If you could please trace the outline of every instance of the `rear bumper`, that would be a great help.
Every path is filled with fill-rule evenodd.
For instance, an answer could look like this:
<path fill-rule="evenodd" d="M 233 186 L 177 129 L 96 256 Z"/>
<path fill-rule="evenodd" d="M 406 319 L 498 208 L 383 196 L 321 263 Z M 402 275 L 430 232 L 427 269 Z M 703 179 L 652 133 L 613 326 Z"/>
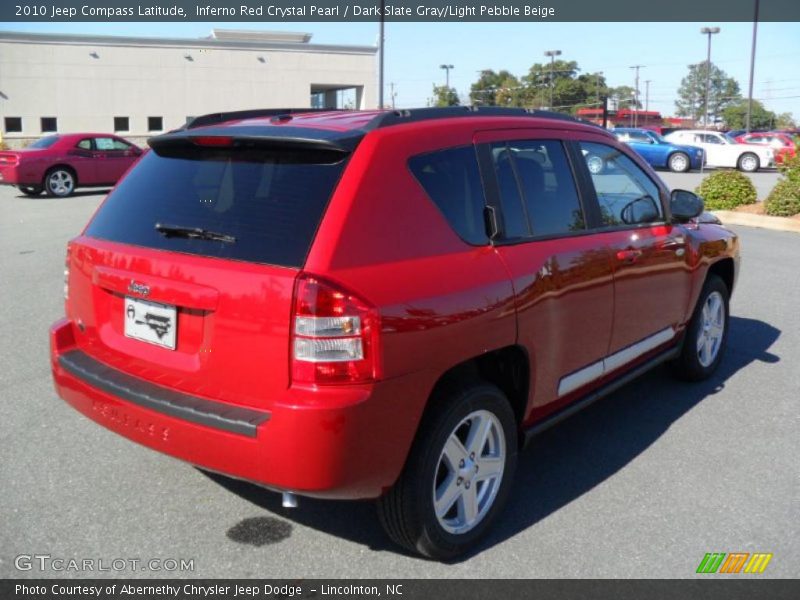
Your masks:
<path fill-rule="evenodd" d="M 0 185 L 19 185 L 23 183 L 19 179 L 18 170 L 16 166 L 5 166 L 0 168 Z"/>
<path fill-rule="evenodd" d="M 269 411 L 238 407 L 186 395 L 136 379 L 96 361 L 77 347 L 72 323 L 64 318 L 53 325 L 50 332 L 52 372 L 57 393 L 75 409 L 106 428 L 143 445 L 207 469 L 254 482 L 276 490 L 286 490 L 309 496 L 349 499 L 378 497 L 393 484 L 401 471 L 417 427 L 431 381 L 425 374 L 399 378 L 370 386 L 291 389 L 269 405 Z"/>

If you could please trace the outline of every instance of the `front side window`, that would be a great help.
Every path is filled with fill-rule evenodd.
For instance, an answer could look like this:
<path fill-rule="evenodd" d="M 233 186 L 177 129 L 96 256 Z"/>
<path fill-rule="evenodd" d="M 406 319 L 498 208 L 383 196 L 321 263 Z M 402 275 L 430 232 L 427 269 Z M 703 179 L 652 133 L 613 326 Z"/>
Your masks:
<path fill-rule="evenodd" d="M 571 169 L 561 142 L 554 140 L 536 141 L 511 141 L 492 145 L 492 154 L 498 179 L 507 237 L 564 235 L 585 229 L 585 220 Z"/>
<path fill-rule="evenodd" d="M 658 222 L 663 220 L 663 214 L 658 187 L 640 167 L 618 149 L 603 144 L 591 142 L 580 142 L 581 150 L 587 162 L 599 204 L 602 227 L 615 227 Z"/>
<path fill-rule="evenodd" d="M 411 172 L 460 238 L 471 245 L 484 245 L 488 243 L 483 214 L 485 206 L 485 200 L 475 152 L 473 146 L 465 146 L 412 157 L 408 162 Z"/>

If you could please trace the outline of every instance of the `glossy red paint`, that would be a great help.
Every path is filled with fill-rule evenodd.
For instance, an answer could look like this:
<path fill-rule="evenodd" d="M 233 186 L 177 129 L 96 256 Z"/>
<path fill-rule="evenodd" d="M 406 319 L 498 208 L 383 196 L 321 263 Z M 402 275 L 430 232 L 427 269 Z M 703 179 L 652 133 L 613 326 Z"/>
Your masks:
<path fill-rule="evenodd" d="M 0 184 L 11 185 L 29 188 L 45 186 L 45 178 L 50 170 L 61 167 L 71 170 L 76 178 L 76 187 L 113 185 L 136 161 L 143 152 L 139 147 L 115 135 L 99 133 L 76 133 L 72 134 L 56 134 L 42 138 L 27 148 L 11 151 L 0 151 Z"/>
<path fill-rule="evenodd" d="M 460 239 L 406 166 L 409 157 L 440 149 L 511 139 L 603 140 L 636 162 L 658 185 L 665 214 L 669 217 L 668 192 L 649 166 L 610 135 L 580 123 L 539 118 L 478 116 L 415 122 L 368 131 L 353 153 L 326 210 L 302 270 L 132 247 L 81 236 L 70 242 L 67 316 L 51 328 L 52 369 L 58 393 L 86 416 L 132 440 L 198 465 L 278 489 L 331 498 L 375 498 L 395 482 L 404 464 L 432 390 L 444 374 L 489 354 L 515 348 L 529 359 L 528 392 L 520 412 L 520 428 L 531 425 L 642 362 L 659 350 L 678 342 L 710 267 L 724 259 L 738 265 L 738 243 L 734 235 L 720 226 L 659 223 L 510 244 L 469 245 Z M 354 294 L 367 310 L 376 310 L 375 376 L 360 383 L 328 385 L 292 379 L 292 333 L 298 277 L 320 279 Z M 76 348 L 116 370 L 163 387 L 227 405 L 270 412 L 253 439 L 180 420 L 127 402 L 88 385 L 60 367 L 58 357 Z M 123 297 L 133 282 L 149 286 L 149 300 L 178 306 L 178 345 L 174 352 L 125 337 L 122 330 Z M 676 333 L 670 340 L 597 380 L 559 396 L 559 382 L 566 375 L 667 327 Z M 364 127 L 375 112 L 298 115 L 290 126 L 343 131 Z M 276 125 L 267 118 L 230 123 L 229 126 Z"/>

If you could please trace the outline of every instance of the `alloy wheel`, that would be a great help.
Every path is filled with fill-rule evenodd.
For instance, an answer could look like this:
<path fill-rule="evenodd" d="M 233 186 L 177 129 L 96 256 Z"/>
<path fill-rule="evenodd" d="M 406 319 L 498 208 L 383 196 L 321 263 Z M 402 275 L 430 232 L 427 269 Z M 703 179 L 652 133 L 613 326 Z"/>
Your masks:
<path fill-rule="evenodd" d="M 697 340 L 697 348 L 698 360 L 703 367 L 707 367 L 713 363 L 717 356 L 721 347 L 725 326 L 725 307 L 723 299 L 720 293 L 715 291 L 708 296 L 702 310 L 702 321 Z"/>
<path fill-rule="evenodd" d="M 493 413 L 485 410 L 479 410 L 470 414 L 461 421 L 450 434 L 440 455 L 433 485 L 433 501 L 436 517 L 440 525 L 450 534 L 463 534 L 471 530 L 486 516 L 493 504 L 501 484 L 506 460 L 506 442 L 501 423 Z"/>
<path fill-rule="evenodd" d="M 65 170 L 55 170 L 47 177 L 47 185 L 52 194 L 58 196 L 68 196 L 74 190 L 74 178 L 71 173 Z"/>

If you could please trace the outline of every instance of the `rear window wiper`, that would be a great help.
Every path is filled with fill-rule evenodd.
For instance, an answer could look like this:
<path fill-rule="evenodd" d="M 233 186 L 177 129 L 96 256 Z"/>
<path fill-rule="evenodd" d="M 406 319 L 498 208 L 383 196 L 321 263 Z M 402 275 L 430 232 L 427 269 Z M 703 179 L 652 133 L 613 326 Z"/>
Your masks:
<path fill-rule="evenodd" d="M 236 237 L 230 235 L 209 230 L 197 227 L 192 227 L 159 223 L 155 223 L 155 229 L 166 237 L 179 237 L 217 241 L 232 244 L 236 242 Z"/>

